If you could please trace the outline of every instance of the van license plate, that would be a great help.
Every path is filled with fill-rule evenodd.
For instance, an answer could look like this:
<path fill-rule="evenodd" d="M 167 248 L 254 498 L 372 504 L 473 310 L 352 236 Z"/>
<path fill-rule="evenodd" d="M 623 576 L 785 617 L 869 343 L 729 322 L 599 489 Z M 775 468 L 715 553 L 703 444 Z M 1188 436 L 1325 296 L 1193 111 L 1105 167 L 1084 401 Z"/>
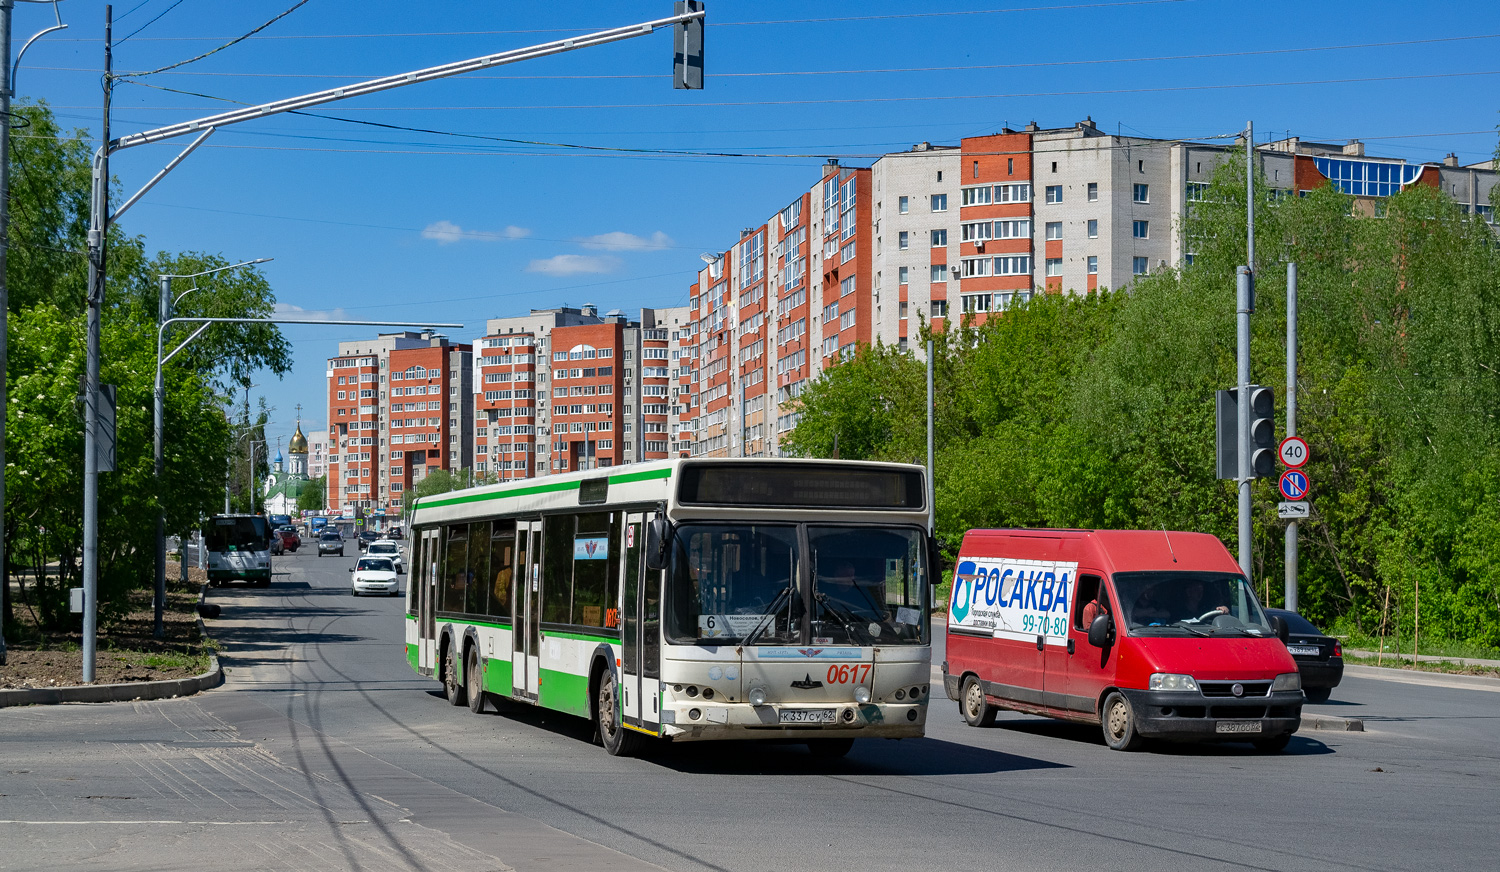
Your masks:
<path fill-rule="evenodd" d="M 1290 654 L 1304 656 L 1319 656 L 1321 652 L 1319 648 L 1315 646 L 1288 646 L 1287 649 Z"/>
<path fill-rule="evenodd" d="M 1220 721 L 1216 723 L 1216 733 L 1258 733 L 1262 732 L 1262 725 L 1260 721 Z"/>
<path fill-rule="evenodd" d="M 791 723 L 833 723 L 835 719 L 833 709 L 800 709 L 796 710 L 779 710 L 779 722 L 784 724 Z"/>

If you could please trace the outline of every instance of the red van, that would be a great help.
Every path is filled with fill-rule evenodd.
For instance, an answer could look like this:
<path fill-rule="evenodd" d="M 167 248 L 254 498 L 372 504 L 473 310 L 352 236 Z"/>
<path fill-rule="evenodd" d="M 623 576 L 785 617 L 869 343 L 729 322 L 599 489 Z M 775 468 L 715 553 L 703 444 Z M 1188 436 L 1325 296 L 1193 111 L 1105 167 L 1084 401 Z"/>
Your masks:
<path fill-rule="evenodd" d="M 971 726 L 989 726 L 999 708 L 1101 725 L 1107 744 L 1117 750 L 1135 750 L 1148 738 L 1193 741 L 1251 741 L 1259 750 L 1281 751 L 1299 726 L 1303 698 L 1297 666 L 1284 645 L 1286 629 L 1281 619 L 1266 617 L 1238 565 L 1218 539 L 1206 534 L 1157 531 L 1002 529 L 967 532 L 956 565 L 948 617 L 944 686 Z"/>

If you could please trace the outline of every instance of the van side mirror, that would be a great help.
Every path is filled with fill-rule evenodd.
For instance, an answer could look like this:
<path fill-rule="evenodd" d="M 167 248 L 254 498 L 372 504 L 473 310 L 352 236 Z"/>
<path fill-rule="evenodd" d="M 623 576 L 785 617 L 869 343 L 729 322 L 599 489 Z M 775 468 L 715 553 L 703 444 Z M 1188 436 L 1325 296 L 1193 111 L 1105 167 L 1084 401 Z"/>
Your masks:
<path fill-rule="evenodd" d="M 1113 621 L 1109 614 L 1100 614 L 1094 618 L 1088 630 L 1087 638 L 1090 645 L 1097 648 L 1105 648 L 1111 644 L 1114 631 Z"/>
<path fill-rule="evenodd" d="M 665 517 L 658 516 L 653 518 L 648 522 L 646 531 L 645 554 L 645 561 L 647 569 L 653 571 L 659 571 L 665 569 L 667 565 L 667 548 L 671 538 L 671 526 Z"/>
<path fill-rule="evenodd" d="M 1276 636 L 1284 643 L 1288 640 L 1289 634 L 1289 626 L 1283 618 L 1277 615 L 1270 615 L 1269 620 L 1271 629 Z"/>

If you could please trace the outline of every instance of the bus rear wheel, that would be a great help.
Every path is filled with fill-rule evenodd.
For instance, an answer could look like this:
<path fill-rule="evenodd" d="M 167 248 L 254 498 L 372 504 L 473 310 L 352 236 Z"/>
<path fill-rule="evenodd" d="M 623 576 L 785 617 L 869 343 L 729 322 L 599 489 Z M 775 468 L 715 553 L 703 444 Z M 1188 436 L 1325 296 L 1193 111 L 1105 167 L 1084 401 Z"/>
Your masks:
<path fill-rule="evenodd" d="M 470 646 L 466 658 L 465 677 L 467 700 L 470 711 L 476 714 L 483 713 L 485 705 L 485 693 L 476 650 Z"/>
<path fill-rule="evenodd" d="M 463 686 L 459 684 L 457 673 L 457 656 L 452 645 L 448 645 L 446 650 L 443 667 L 443 677 L 445 696 L 451 705 L 458 706 L 465 704 L 466 696 Z"/>
<path fill-rule="evenodd" d="M 642 742 L 642 738 L 628 729 L 620 722 L 616 680 L 613 672 L 606 670 L 599 678 L 595 717 L 599 734 L 606 751 L 613 756 L 633 756 L 639 752 Z"/>

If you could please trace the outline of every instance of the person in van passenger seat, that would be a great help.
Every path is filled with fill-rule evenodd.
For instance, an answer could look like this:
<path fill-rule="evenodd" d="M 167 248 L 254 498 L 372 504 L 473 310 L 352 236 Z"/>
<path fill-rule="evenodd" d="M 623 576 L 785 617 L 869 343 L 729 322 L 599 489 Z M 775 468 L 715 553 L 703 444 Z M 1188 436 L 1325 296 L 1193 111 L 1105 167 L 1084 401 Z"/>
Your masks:
<path fill-rule="evenodd" d="M 1141 626 L 1168 622 L 1171 616 L 1169 611 L 1163 602 L 1164 598 L 1163 583 L 1158 583 L 1148 587 L 1140 594 L 1131 610 L 1129 616 L 1133 626 Z"/>

